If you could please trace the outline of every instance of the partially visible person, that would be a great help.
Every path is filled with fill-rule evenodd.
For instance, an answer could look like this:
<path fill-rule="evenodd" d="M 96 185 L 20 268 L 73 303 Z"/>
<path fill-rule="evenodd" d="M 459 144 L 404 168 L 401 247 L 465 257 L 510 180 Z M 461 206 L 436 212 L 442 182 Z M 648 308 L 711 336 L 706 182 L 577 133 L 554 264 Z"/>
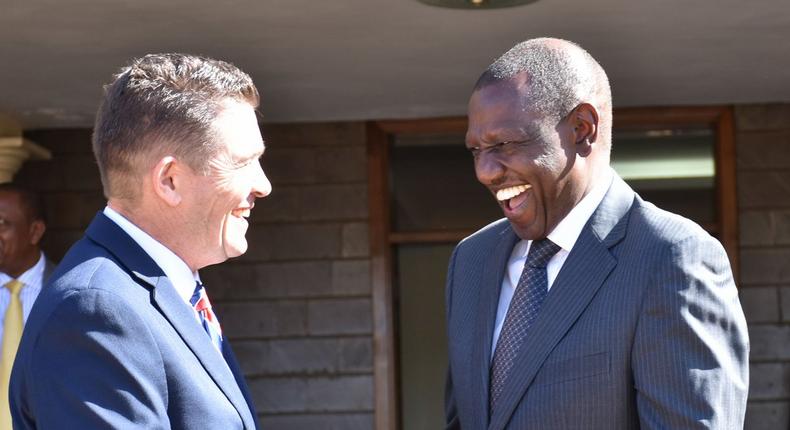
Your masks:
<path fill-rule="evenodd" d="M 30 190 L 14 184 L 5 183 L 0 185 L 0 287 L 0 315 L 4 315 L 0 322 L 0 334 L 2 349 L 0 355 L 0 429 L 11 429 L 11 418 L 8 406 L 8 385 L 13 362 L 21 336 L 23 326 L 44 283 L 54 270 L 55 265 L 46 258 L 39 245 L 46 228 L 39 196 Z"/>
<path fill-rule="evenodd" d="M 463 240 L 454 251 L 448 272 L 447 295 L 450 370 L 447 382 L 446 424 L 449 429 L 477 430 L 658 429 L 739 429 L 743 426 L 748 390 L 748 332 L 727 256 L 720 243 L 692 221 L 665 211 L 641 199 L 610 167 L 612 103 L 608 77 L 598 62 L 577 44 L 558 39 L 544 38 L 522 42 L 496 60 L 479 79 L 469 102 L 466 146 L 473 156 L 476 178 L 488 188 L 506 216 Z"/>
<path fill-rule="evenodd" d="M 248 75 L 227 62 L 184 54 L 156 54 L 136 59 L 109 84 L 95 121 L 93 145 L 108 206 L 95 217 L 82 238 L 68 252 L 32 310 L 11 377 L 10 402 L 15 429 L 254 429 L 258 424 L 249 391 L 197 271 L 245 253 L 248 218 L 256 200 L 269 194 L 272 188 L 259 163 L 265 149 L 255 113 L 260 94 Z"/>

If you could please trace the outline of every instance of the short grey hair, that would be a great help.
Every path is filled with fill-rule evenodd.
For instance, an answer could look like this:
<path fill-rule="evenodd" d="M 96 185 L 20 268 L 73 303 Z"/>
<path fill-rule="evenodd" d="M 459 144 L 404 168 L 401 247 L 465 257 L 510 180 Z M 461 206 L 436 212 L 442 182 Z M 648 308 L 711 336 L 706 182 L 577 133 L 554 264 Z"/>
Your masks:
<path fill-rule="evenodd" d="M 599 115 L 605 115 L 606 125 L 611 125 L 611 92 L 608 79 L 605 72 L 598 62 L 586 51 L 575 43 L 561 39 L 547 38 L 536 38 L 519 43 L 504 54 L 488 67 L 476 84 L 475 89 L 479 89 L 488 85 L 509 79 L 524 72 L 528 75 L 528 87 L 526 91 L 527 106 L 548 118 L 558 120 L 563 118 L 581 103 L 590 103 L 600 110 Z"/>

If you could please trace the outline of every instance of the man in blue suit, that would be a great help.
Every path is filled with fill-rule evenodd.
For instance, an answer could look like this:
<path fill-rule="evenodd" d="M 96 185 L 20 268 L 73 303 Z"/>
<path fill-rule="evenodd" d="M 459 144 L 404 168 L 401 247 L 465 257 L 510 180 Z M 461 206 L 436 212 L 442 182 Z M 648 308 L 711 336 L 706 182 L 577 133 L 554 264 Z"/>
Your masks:
<path fill-rule="evenodd" d="M 183 429 L 253 429 L 258 425 L 249 392 L 198 276 L 199 269 L 245 253 L 247 246 L 245 235 L 254 201 L 271 193 L 271 186 L 259 164 L 264 148 L 255 113 L 260 97 L 250 77 L 231 64 L 206 58 L 176 54 L 149 55 L 133 61 L 107 87 L 96 121 L 92 143 L 108 204 L 93 220 L 82 239 L 71 248 L 37 301 L 28 320 L 11 377 L 10 402 L 15 429 L 104 429 L 108 428 Z"/>
<path fill-rule="evenodd" d="M 460 242 L 451 257 L 447 285 L 447 310 L 450 356 L 446 402 L 446 421 L 448 429 L 742 429 L 748 389 L 748 336 L 727 256 L 720 244 L 695 223 L 646 203 L 609 167 L 612 117 L 610 88 L 604 69 L 585 51 L 573 43 L 556 39 L 533 39 L 515 46 L 492 64 L 480 78 L 469 103 L 466 145 L 473 155 L 477 179 L 490 190 L 506 216 Z"/>

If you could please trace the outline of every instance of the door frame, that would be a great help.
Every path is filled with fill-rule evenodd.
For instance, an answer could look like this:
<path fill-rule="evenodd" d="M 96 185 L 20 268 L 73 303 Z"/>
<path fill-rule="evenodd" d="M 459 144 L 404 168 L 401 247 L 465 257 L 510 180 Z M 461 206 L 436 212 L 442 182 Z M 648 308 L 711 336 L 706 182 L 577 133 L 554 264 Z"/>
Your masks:
<path fill-rule="evenodd" d="M 366 123 L 368 178 L 369 224 L 373 319 L 374 418 L 376 430 L 395 430 L 400 428 L 400 414 L 398 364 L 395 312 L 393 305 L 393 271 L 392 246 L 401 243 L 443 243 L 460 241 L 473 231 L 432 231 L 408 233 L 393 232 L 391 228 L 390 209 L 389 152 L 394 136 L 465 133 L 468 121 L 464 116 L 426 119 L 370 121 Z M 738 280 L 738 236 L 735 144 L 733 110 L 731 106 L 692 106 L 688 107 L 647 107 L 614 109 L 614 129 L 636 129 L 650 127 L 706 126 L 714 130 L 716 142 L 714 150 L 716 178 L 716 209 L 717 219 L 713 226 L 730 258 L 734 276 Z"/>

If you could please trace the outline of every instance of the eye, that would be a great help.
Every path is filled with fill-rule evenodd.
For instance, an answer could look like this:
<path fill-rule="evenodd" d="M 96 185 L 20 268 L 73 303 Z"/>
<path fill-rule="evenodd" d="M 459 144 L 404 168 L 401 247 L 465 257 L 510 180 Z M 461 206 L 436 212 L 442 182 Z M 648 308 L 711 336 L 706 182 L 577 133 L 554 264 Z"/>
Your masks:
<path fill-rule="evenodd" d="M 235 167 L 237 170 L 246 168 L 260 163 L 262 157 L 254 157 L 242 161 L 238 163 Z"/>
<path fill-rule="evenodd" d="M 503 141 L 497 144 L 497 146 L 502 147 L 518 145 L 519 144 L 524 142 L 518 141 L 513 141 L 507 140 L 509 141 Z"/>
<path fill-rule="evenodd" d="M 491 152 L 496 153 L 506 150 L 512 147 L 513 142 L 511 141 L 501 141 L 493 144 L 489 149 Z"/>
<path fill-rule="evenodd" d="M 497 144 L 498 148 L 504 150 L 515 150 L 523 146 L 528 145 L 531 141 L 529 138 L 524 140 L 509 140 L 503 141 Z"/>

